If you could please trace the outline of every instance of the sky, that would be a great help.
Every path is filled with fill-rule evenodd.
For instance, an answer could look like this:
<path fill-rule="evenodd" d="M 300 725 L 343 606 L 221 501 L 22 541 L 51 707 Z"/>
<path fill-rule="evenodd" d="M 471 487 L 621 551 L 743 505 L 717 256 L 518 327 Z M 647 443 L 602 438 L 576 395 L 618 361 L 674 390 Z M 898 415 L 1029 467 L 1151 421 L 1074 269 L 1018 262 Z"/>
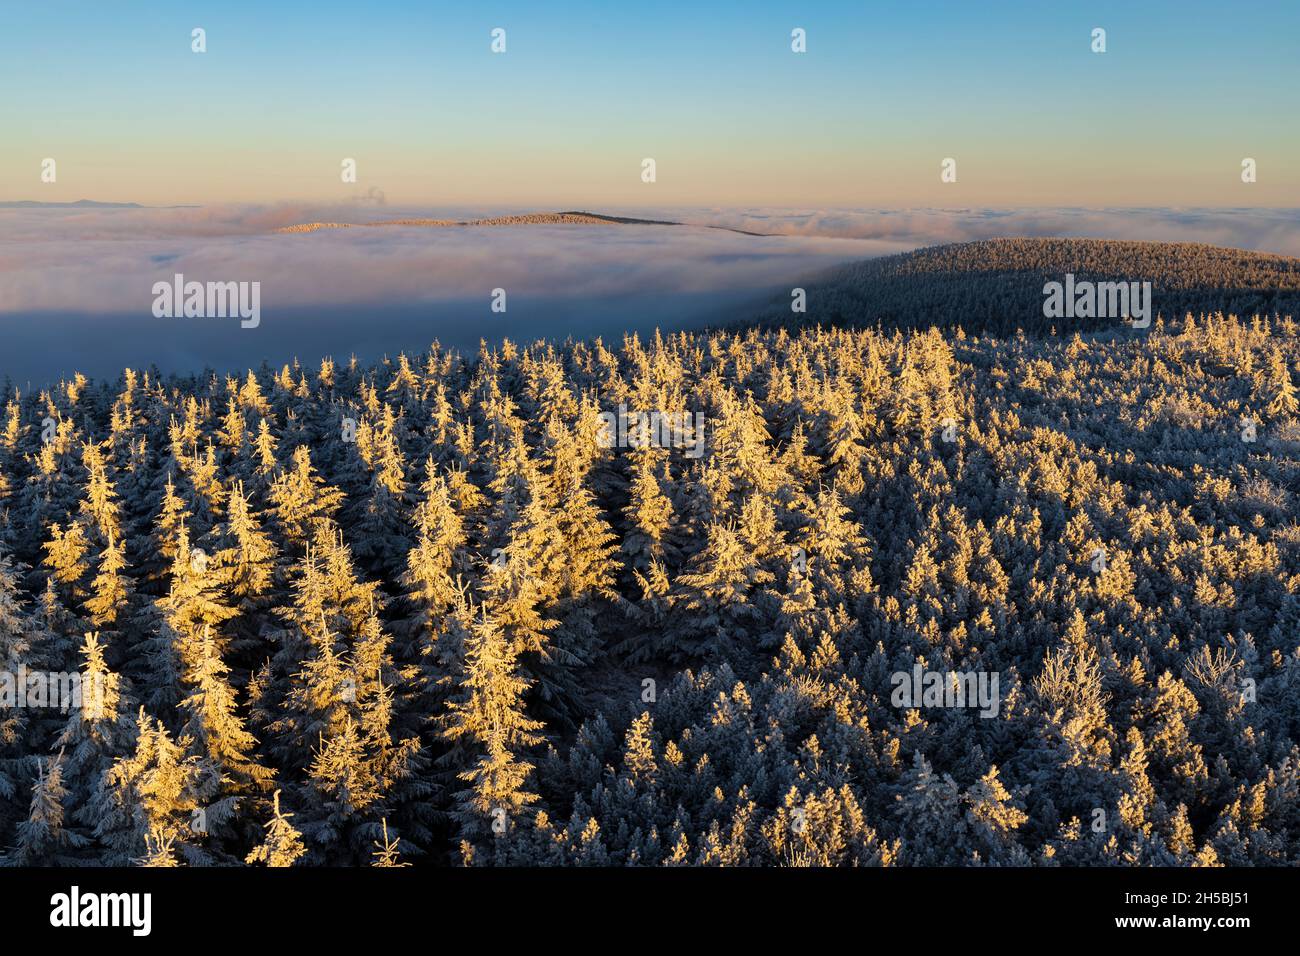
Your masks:
<path fill-rule="evenodd" d="M 320 0 L 21 4 L 4 0 L 0 48 L 0 200 L 97 200 L 151 204 L 316 203 L 550 208 L 669 207 L 1300 206 L 1300 4 L 1289 0 L 1224 4 L 1197 0 L 1126 2 L 853 2 L 457 3 Z M 1240 182 L 1244 157 L 1257 160 L 1257 183 Z M 207 53 L 191 52 L 191 30 L 206 30 Z M 807 53 L 791 52 L 791 30 L 806 30 Z M 940 182 L 943 159 L 956 159 L 957 182 Z M 491 52 L 492 29 L 505 29 L 506 53 Z M 1090 50 L 1095 27 L 1106 29 L 1106 53 Z M 45 158 L 56 160 L 57 182 L 40 181 Z M 357 182 L 342 182 L 341 163 L 356 159 Z M 656 182 L 641 181 L 644 158 L 655 159 Z"/>

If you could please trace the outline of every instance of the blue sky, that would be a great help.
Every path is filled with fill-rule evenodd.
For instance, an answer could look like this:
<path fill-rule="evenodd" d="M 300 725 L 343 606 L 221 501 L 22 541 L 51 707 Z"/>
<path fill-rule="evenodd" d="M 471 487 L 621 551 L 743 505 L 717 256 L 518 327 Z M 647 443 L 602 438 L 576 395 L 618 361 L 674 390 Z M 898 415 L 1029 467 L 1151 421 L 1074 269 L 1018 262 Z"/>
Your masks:
<path fill-rule="evenodd" d="M 1196 2 L 556 3 L 317 2 L 11 4 L 0 37 L 1 199 L 209 202 L 345 201 L 374 187 L 395 203 L 593 205 L 1300 205 L 1300 48 L 1300 3 L 1217 4 Z M 1258 159 L 1260 181 L 1244 188 L 1237 171 L 1246 155 Z M 939 183 L 939 161 L 957 158 L 958 182 Z M 340 161 L 358 159 L 358 184 L 340 182 Z M 489 30 L 507 30 L 507 53 L 491 54 Z M 193 27 L 207 30 L 208 53 L 190 52 Z M 807 30 L 807 54 L 789 50 L 793 27 Z M 1090 52 L 1090 31 L 1107 29 L 1107 53 Z M 40 182 L 40 162 L 57 159 L 58 182 Z M 654 185 L 639 180 L 644 156 L 658 163 Z"/>

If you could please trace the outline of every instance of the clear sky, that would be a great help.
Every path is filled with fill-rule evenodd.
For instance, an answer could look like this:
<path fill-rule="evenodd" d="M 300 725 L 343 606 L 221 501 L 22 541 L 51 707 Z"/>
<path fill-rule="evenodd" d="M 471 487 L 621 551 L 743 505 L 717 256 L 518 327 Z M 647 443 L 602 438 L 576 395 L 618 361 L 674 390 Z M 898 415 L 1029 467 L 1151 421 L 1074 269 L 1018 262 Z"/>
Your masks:
<path fill-rule="evenodd" d="M 390 204 L 500 204 L 560 207 L 703 205 L 870 206 L 1059 205 L 1298 206 L 1300 196 L 1300 2 L 1121 1 L 907 2 L 619 2 L 435 3 L 428 0 L 222 0 L 218 2 L 70 2 L 4 4 L 0 50 L 0 200 L 98 200 L 174 203 L 335 201 L 381 190 Z M 1241 183 L 1242 157 L 1258 160 L 1258 183 Z M 957 159 L 957 183 L 940 183 L 940 162 Z M 505 28 L 507 53 L 492 54 L 490 30 Z M 807 30 L 807 53 L 791 52 L 791 29 Z M 1090 51 L 1093 27 L 1107 30 L 1107 53 Z M 191 53 L 192 28 L 206 29 L 207 53 Z M 358 183 L 341 182 L 341 161 L 358 161 Z M 641 160 L 656 159 L 657 182 L 641 182 Z M 57 183 L 41 183 L 41 162 L 57 161 Z"/>

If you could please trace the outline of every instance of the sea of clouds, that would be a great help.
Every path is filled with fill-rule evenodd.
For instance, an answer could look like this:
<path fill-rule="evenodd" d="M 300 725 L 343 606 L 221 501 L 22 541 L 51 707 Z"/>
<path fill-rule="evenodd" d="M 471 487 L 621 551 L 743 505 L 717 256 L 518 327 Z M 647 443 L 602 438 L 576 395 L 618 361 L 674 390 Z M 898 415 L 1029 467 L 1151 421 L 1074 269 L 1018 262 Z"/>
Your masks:
<path fill-rule="evenodd" d="M 1300 210 L 1201 209 L 899 210 L 658 209 L 601 211 L 684 222 L 692 227 L 641 226 L 636 228 L 553 226 L 435 228 L 395 226 L 282 235 L 275 229 L 309 221 L 345 222 L 418 217 L 467 219 L 498 214 L 503 210 L 285 206 L 230 206 L 154 209 L 0 209 L 0 313 L 44 311 L 127 312 L 150 308 L 152 283 L 178 272 L 198 281 L 261 281 L 267 307 L 354 303 L 388 305 L 485 297 L 496 287 L 524 296 L 551 295 L 565 298 L 658 292 L 691 294 L 755 290 L 779 284 L 829 264 L 943 243 L 1007 236 L 1069 236 L 1202 242 L 1300 256 Z M 762 238 L 726 230 L 762 233 Z"/>
<path fill-rule="evenodd" d="M 548 225 L 434 228 L 413 226 L 321 230 L 302 234 L 275 233 L 277 227 L 315 221 L 361 221 L 355 210 L 231 209 L 111 209 L 82 210 L 46 209 L 0 211 L 0 312 L 67 310 L 98 312 L 149 311 L 153 283 L 179 273 L 198 281 L 260 281 L 265 308 L 329 304 L 400 305 L 480 297 L 486 307 L 491 289 L 505 288 L 511 298 L 543 295 L 567 298 L 660 292 L 684 294 L 755 290 L 833 263 L 899 250 L 899 243 L 817 236 L 754 237 L 712 228 L 656 226 L 639 227 Z M 385 209 L 385 218 L 449 215 L 443 211 Z"/>
<path fill-rule="evenodd" d="M 366 359 L 440 343 L 473 348 L 481 337 L 559 338 L 690 327 L 742 317 L 744 310 L 821 269 L 843 262 L 943 243 L 1004 236 L 1077 236 L 1205 242 L 1284 254 L 1300 254 L 1300 210 L 1194 209 L 1135 210 L 599 209 L 604 213 L 684 222 L 685 226 L 378 227 L 284 234 L 275 229 L 306 222 L 359 222 L 416 217 L 466 219 L 534 210 L 474 208 L 435 209 L 355 204 L 335 208 L 304 205 L 149 208 L 0 208 L 0 379 L 46 381 L 75 370 L 112 377 L 126 364 L 182 372 L 354 354 Z M 226 319 L 159 319 L 152 317 L 153 285 L 180 273 L 188 281 L 261 282 L 262 324 L 252 330 Z M 505 314 L 489 309 L 493 289 L 507 290 Z"/>
<path fill-rule="evenodd" d="M 1077 208 L 1030 209 L 841 209 L 819 210 L 759 209 L 663 210 L 692 221 L 769 234 L 846 238 L 904 244 L 907 248 L 1006 237 L 1067 237 L 1159 241 L 1195 242 L 1300 257 L 1300 209 L 1216 208 Z"/>

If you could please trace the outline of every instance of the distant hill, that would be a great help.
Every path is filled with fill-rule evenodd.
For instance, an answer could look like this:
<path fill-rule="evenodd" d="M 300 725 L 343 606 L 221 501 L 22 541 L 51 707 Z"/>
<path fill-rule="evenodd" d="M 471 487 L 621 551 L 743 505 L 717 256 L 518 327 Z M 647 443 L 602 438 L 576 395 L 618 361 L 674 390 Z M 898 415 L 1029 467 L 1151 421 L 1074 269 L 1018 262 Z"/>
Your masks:
<path fill-rule="evenodd" d="M 103 202 L 83 199 L 70 202 L 16 201 L 10 201 L 0 202 L 0 208 L 127 208 L 136 209 L 144 207 L 137 203 L 123 203 Z"/>
<path fill-rule="evenodd" d="M 1055 238 L 1008 238 L 938 246 L 838 267 L 806 280 L 807 312 L 793 316 L 788 293 L 761 311 L 757 323 L 766 326 L 836 325 L 901 327 L 960 326 L 967 332 L 1012 333 L 1016 330 L 1065 332 L 1119 326 L 1114 318 L 1046 319 L 1043 312 L 1045 282 L 1063 282 L 1067 273 L 1082 281 L 1151 281 L 1153 311 L 1167 319 L 1182 317 L 1186 312 L 1221 311 L 1246 316 L 1262 313 L 1300 314 L 1300 259 L 1203 244 Z"/>
<path fill-rule="evenodd" d="M 409 218 L 360 223 L 318 222 L 303 223 L 279 228 L 276 232 L 288 234 L 302 234 L 328 229 L 395 226 L 435 228 L 473 226 L 477 227 L 543 225 L 653 225 L 676 226 L 691 225 L 682 222 L 633 218 L 612 216 L 582 211 L 563 211 L 565 212 L 522 214 L 467 220 L 420 218 Z M 753 235 L 759 234 L 723 226 L 706 225 L 701 227 Z"/>

